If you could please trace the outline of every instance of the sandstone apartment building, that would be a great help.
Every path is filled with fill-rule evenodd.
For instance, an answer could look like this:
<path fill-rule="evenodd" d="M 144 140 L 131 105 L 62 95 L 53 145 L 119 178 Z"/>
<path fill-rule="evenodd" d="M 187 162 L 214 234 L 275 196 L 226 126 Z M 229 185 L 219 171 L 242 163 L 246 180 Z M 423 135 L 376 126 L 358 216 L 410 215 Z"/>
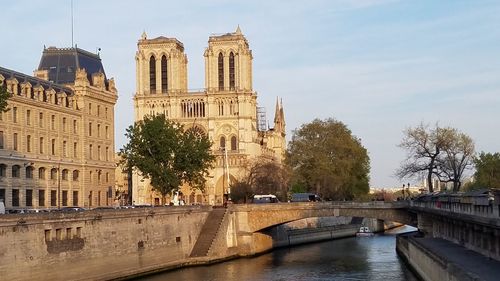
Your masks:
<path fill-rule="evenodd" d="M 8 101 L 8 111 L 0 114 L 0 200 L 4 201 L 7 209 L 36 208 L 54 208 L 66 206 L 77 206 L 92 207 L 112 204 L 112 192 L 114 188 L 115 165 L 114 156 L 114 106 L 118 97 L 114 80 L 107 78 L 99 56 L 78 48 L 60 48 L 50 47 L 44 48 L 39 67 L 32 76 L 0 67 L 0 85 L 12 95 Z"/>

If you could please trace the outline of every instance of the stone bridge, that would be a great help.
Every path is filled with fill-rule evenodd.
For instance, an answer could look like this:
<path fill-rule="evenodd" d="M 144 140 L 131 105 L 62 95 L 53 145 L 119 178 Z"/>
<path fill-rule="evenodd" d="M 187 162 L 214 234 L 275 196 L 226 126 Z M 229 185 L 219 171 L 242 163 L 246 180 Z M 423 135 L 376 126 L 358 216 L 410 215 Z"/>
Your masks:
<path fill-rule="evenodd" d="M 405 201 L 391 202 L 383 202 L 376 201 L 372 202 L 329 202 L 315 203 L 317 202 L 295 203 L 261 204 L 241 205 L 231 205 L 230 210 L 235 216 L 237 228 L 239 232 L 253 233 L 273 226 L 301 219 L 313 217 L 324 217 L 339 216 L 356 217 L 373 218 L 388 221 L 392 221 L 410 225 L 415 225 L 415 216 L 408 212 L 409 203 Z"/>

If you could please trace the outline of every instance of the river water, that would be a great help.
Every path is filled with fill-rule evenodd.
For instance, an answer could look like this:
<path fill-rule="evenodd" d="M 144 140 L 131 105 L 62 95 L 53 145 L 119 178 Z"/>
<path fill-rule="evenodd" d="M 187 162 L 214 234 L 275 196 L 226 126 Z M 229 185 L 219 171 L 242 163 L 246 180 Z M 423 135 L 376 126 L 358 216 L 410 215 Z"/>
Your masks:
<path fill-rule="evenodd" d="M 302 281 L 345 280 L 349 281 L 368 280 L 394 281 L 399 280 L 418 280 L 410 271 L 396 253 L 395 248 L 395 234 L 414 230 L 414 228 L 404 226 L 388 232 L 370 237 L 347 238 L 278 249 L 266 254 L 251 258 L 238 259 L 209 266 L 191 267 L 168 272 L 142 278 L 141 280 L 157 281 L 161 280 L 212 281 Z"/>

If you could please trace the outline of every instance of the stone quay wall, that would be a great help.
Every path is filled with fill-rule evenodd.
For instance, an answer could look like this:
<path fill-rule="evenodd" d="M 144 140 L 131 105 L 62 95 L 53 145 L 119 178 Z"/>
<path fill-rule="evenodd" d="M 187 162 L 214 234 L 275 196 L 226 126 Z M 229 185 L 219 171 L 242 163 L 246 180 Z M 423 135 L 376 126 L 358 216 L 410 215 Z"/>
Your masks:
<path fill-rule="evenodd" d="M 2 280 L 105 280 L 137 274 L 167 267 L 172 264 L 179 265 L 187 260 L 211 208 L 207 206 L 169 207 L 92 211 L 68 213 L 57 213 L 14 215 L 1 215 L 0 220 L 0 274 Z"/>

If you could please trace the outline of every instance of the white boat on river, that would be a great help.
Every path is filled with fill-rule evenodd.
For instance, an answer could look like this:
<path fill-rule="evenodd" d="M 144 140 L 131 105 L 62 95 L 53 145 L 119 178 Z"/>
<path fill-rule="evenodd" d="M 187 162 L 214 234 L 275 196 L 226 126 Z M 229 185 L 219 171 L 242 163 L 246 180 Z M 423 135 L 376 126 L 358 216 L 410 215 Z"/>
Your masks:
<path fill-rule="evenodd" d="M 357 237 L 366 237 L 373 236 L 374 234 L 369 228 L 365 226 L 361 226 L 356 234 Z"/>

